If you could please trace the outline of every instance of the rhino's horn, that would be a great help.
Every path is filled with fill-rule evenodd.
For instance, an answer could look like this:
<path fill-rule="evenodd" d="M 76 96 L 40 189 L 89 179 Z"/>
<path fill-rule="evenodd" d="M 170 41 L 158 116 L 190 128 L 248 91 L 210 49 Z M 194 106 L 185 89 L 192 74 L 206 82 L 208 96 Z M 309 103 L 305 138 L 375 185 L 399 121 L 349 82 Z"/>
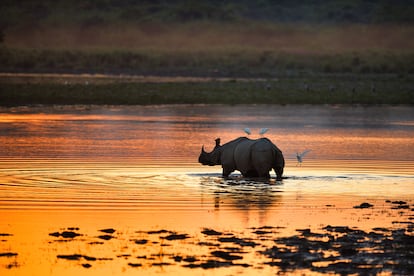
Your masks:
<path fill-rule="evenodd" d="M 204 145 L 203 144 L 201 151 L 203 152 L 201 153 L 206 153 L 204 149 Z"/>

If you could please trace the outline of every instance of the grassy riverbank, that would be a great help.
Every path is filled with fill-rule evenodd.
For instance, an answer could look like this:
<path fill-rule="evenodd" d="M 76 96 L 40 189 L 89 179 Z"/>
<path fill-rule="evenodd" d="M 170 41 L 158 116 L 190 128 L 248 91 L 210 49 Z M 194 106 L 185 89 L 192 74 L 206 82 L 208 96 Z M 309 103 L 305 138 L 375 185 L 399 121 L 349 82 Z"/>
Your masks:
<path fill-rule="evenodd" d="M 233 77 L 255 77 L 268 78 L 315 74 L 349 73 L 366 75 L 367 74 L 386 74 L 393 73 L 402 75 L 414 73 L 414 52 L 365 51 L 353 52 L 323 53 L 290 53 L 282 51 L 244 48 L 238 49 L 166 50 L 68 50 L 0 48 L 0 72 L 35 72 L 80 73 L 89 72 L 96 73 L 173 76 Z"/>
<path fill-rule="evenodd" d="M 412 79 L 399 77 L 395 75 L 378 75 L 366 76 L 362 78 L 357 75 L 326 75 L 324 76 L 283 78 L 277 79 L 218 79 L 171 81 L 171 78 L 165 82 L 161 78 L 157 81 L 148 82 L 144 80 L 136 81 L 96 80 L 92 78 L 84 79 L 61 79 L 42 81 L 10 81 L 12 78 L 3 79 L 0 83 L 0 105 L 63 104 L 117 104 L 138 105 L 161 104 L 414 104 Z"/>
<path fill-rule="evenodd" d="M 309 104 L 339 103 L 386 104 L 413 104 L 414 44 L 414 27 L 407 15 L 411 5 L 394 5 L 392 9 L 380 3 L 365 3 L 353 1 L 354 5 L 343 5 L 338 0 L 338 5 L 312 4 L 300 0 L 294 5 L 286 3 L 276 5 L 271 1 L 261 1 L 260 5 L 234 1 L 231 6 L 208 1 L 202 5 L 187 5 L 188 1 L 162 1 L 152 4 L 107 2 L 105 9 L 96 1 L 74 3 L 67 1 L 57 3 L 44 0 L 35 5 L 14 2 L 4 6 L 3 13 L 4 29 L 0 28 L 0 73 L 42 74 L 46 73 L 65 74 L 62 78 L 26 77 L 3 74 L 0 78 L 0 105 L 41 104 L 138 104 L 205 103 L 242 104 L 248 103 Z M 100 74 L 113 77 L 95 77 Z"/>
<path fill-rule="evenodd" d="M 192 22 L 192 23 L 109 25 L 84 27 L 80 26 L 42 26 L 19 29 L 5 33 L 5 40 L 0 49 L 0 72 L 24 72 L 91 73 L 151 75 L 228 77 L 274 77 L 321 73 L 388 74 L 414 74 L 414 40 L 409 38 L 414 36 L 414 27 L 410 25 L 363 25 L 357 24 L 335 25 L 281 24 L 257 22 L 216 23 L 212 22 Z"/>
<path fill-rule="evenodd" d="M 41 27 L 33 32 L 6 33 L 6 40 L 0 48 L 0 72 L 43 73 L 72 74 L 49 78 L 42 75 L 38 77 L 26 77 L 7 75 L 0 76 L 0 105 L 51 104 L 201 104 L 244 104 L 248 103 L 297 104 L 353 103 L 368 104 L 413 104 L 414 42 L 409 38 L 414 31 L 413 26 L 385 25 L 323 25 L 255 23 L 245 27 L 239 23 L 224 24 L 200 22 L 189 24 L 160 24 L 109 26 L 94 26 L 81 29 L 75 26 Z M 89 73 L 89 77 L 85 78 L 82 73 Z"/>

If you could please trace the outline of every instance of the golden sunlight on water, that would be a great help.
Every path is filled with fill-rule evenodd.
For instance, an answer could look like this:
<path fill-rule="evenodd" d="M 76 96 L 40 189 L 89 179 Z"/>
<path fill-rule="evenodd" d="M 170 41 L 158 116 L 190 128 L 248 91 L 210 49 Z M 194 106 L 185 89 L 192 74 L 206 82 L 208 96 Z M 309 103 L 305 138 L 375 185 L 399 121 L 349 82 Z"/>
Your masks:
<path fill-rule="evenodd" d="M 414 180 L 414 111 L 408 107 L 268 106 L 167 106 L 145 107 L 24 107 L 0 110 L 0 275 L 142 275 L 193 275 L 218 274 L 273 275 L 278 272 L 293 274 L 355 273 L 366 274 L 408 274 L 414 266 L 410 249 L 404 246 L 413 240 L 414 194 L 412 187 Z M 209 151 L 213 148 L 215 137 L 221 137 L 222 144 L 244 134 L 244 127 L 252 128 L 252 138 L 259 138 L 258 130 L 263 126 L 271 129 L 266 134 L 283 152 L 286 160 L 285 179 L 277 181 L 273 178 L 267 181 L 242 178 L 237 172 L 228 179 L 221 178 L 221 168 L 202 166 L 196 162 L 202 144 Z M 306 149 L 312 150 L 298 167 L 295 154 Z"/>

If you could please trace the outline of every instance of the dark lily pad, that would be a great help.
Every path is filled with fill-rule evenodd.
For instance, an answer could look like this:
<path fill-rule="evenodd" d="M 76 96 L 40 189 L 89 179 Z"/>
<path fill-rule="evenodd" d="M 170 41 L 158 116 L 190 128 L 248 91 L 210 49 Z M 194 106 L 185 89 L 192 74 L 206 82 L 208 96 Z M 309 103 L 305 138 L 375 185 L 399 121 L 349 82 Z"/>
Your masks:
<path fill-rule="evenodd" d="M 220 242 L 227 243 L 233 243 L 237 244 L 241 246 L 247 246 L 254 247 L 259 244 L 252 241 L 242 239 L 232 236 L 234 237 L 222 237 L 217 240 Z"/>
<path fill-rule="evenodd" d="M 104 244 L 104 242 L 98 241 L 92 241 L 94 242 L 90 242 L 87 244 L 94 245 L 100 245 Z"/>
<path fill-rule="evenodd" d="M 69 255 L 57 255 L 57 258 L 69 260 L 80 260 L 83 256 L 84 255 L 76 254 L 73 254 Z"/>
<path fill-rule="evenodd" d="M 393 209 L 410 209 L 410 206 L 408 205 L 400 204 L 394 207 L 391 208 Z"/>
<path fill-rule="evenodd" d="M 67 230 L 74 231 L 78 231 L 81 229 L 78 227 L 68 227 Z"/>
<path fill-rule="evenodd" d="M 112 228 L 108 228 L 106 229 L 102 229 L 98 231 L 109 234 L 114 234 L 112 233 L 116 232 L 116 230 Z"/>
<path fill-rule="evenodd" d="M 61 234 L 62 237 L 65 238 L 74 238 L 81 235 L 81 234 L 71 231 L 63 231 Z"/>
<path fill-rule="evenodd" d="M 183 259 L 184 263 L 185 262 L 193 263 L 199 260 L 195 257 L 193 256 L 189 256 Z"/>
<path fill-rule="evenodd" d="M 139 239 L 134 241 L 135 243 L 136 244 L 143 245 L 148 243 L 148 240 L 146 239 Z"/>
<path fill-rule="evenodd" d="M 218 250 L 216 251 L 211 252 L 212 255 L 216 257 L 221 258 L 228 261 L 242 259 L 243 257 L 241 256 L 232 254 L 229 252 Z"/>
<path fill-rule="evenodd" d="M 365 202 L 363 203 L 362 203 L 359 205 L 353 207 L 353 208 L 362 209 L 369 208 L 373 208 L 371 207 L 375 206 L 369 203 Z"/>
<path fill-rule="evenodd" d="M 121 254 L 116 256 L 119 258 L 123 258 L 127 259 L 127 258 L 131 257 L 131 254 Z"/>
<path fill-rule="evenodd" d="M 157 263 L 152 263 L 152 266 L 164 266 L 173 265 L 171 263 L 163 262 L 159 262 Z"/>
<path fill-rule="evenodd" d="M 88 261 L 96 261 L 97 259 L 98 258 L 92 257 L 91 257 L 83 255 L 83 258 Z"/>
<path fill-rule="evenodd" d="M 200 241 L 202 242 L 198 242 L 197 245 L 202 246 L 212 247 L 216 247 L 220 245 L 219 243 L 209 242 L 208 242 Z"/>
<path fill-rule="evenodd" d="M 5 253 L 0 253 L 0 257 L 11 257 L 19 255 L 17 254 L 19 253 L 9 252 L 3 252 Z"/>
<path fill-rule="evenodd" d="M 220 235 L 223 233 L 221 232 L 219 232 L 212 229 L 208 229 L 206 228 L 200 233 L 202 233 L 209 236 Z"/>
<path fill-rule="evenodd" d="M 81 234 L 71 231 L 64 231 L 62 232 L 57 232 L 49 233 L 50 236 L 58 237 L 69 238 L 74 238 L 78 236 L 81 236 Z"/>
<path fill-rule="evenodd" d="M 69 255 L 57 255 L 57 258 L 69 260 L 77 260 L 84 259 L 88 261 L 94 261 L 99 260 L 95 257 L 92 257 L 84 255 L 78 254 L 71 254 Z M 101 258 L 100 260 L 102 260 Z"/>
<path fill-rule="evenodd" d="M 186 234 L 172 234 L 170 235 L 169 235 L 163 238 L 165 238 L 165 239 L 170 241 L 173 240 L 181 240 L 189 238 L 190 237 Z"/>
<path fill-rule="evenodd" d="M 261 230 L 257 230 L 253 232 L 252 233 L 259 235 L 263 235 L 270 234 L 273 232 L 269 231 Z"/>
<path fill-rule="evenodd" d="M 159 230 L 153 231 L 148 231 L 147 234 L 160 234 L 171 233 L 173 232 L 163 229 Z"/>
<path fill-rule="evenodd" d="M 399 200 L 401 201 L 393 201 L 391 202 L 392 204 L 405 205 L 408 203 L 404 201 Z"/>
<path fill-rule="evenodd" d="M 109 240 L 115 237 L 111 236 L 113 235 L 101 235 L 97 237 L 104 240 Z"/>
<path fill-rule="evenodd" d="M 209 260 L 200 264 L 192 263 L 184 265 L 184 267 L 191 268 L 199 268 L 208 269 L 224 267 L 228 267 L 233 265 L 233 263 L 228 261 L 221 261 L 213 260 Z"/>
<path fill-rule="evenodd" d="M 173 258 L 175 262 L 180 262 L 184 259 L 183 258 L 182 256 L 174 256 L 171 258 Z"/>

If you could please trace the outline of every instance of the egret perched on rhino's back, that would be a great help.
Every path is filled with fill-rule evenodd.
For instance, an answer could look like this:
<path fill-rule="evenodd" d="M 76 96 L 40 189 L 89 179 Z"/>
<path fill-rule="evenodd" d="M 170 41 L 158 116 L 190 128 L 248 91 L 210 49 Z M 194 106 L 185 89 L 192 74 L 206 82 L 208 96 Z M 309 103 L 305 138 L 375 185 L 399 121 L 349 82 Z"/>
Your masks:
<path fill-rule="evenodd" d="M 269 129 L 267 128 L 262 128 L 259 133 L 260 135 L 264 135 Z"/>
<path fill-rule="evenodd" d="M 240 137 L 223 145 L 216 145 L 213 151 L 209 153 L 205 151 L 203 145 L 199 158 L 199 163 L 210 166 L 221 165 L 223 170 L 222 175 L 226 177 L 235 170 L 237 170 L 241 172 L 243 176 L 250 177 L 263 177 L 270 178 L 269 172 L 273 169 L 276 174 L 277 180 L 281 180 L 285 163 L 285 161 L 281 150 L 276 147 L 268 138 L 262 138 L 255 140 L 250 139 L 246 137 Z"/>

